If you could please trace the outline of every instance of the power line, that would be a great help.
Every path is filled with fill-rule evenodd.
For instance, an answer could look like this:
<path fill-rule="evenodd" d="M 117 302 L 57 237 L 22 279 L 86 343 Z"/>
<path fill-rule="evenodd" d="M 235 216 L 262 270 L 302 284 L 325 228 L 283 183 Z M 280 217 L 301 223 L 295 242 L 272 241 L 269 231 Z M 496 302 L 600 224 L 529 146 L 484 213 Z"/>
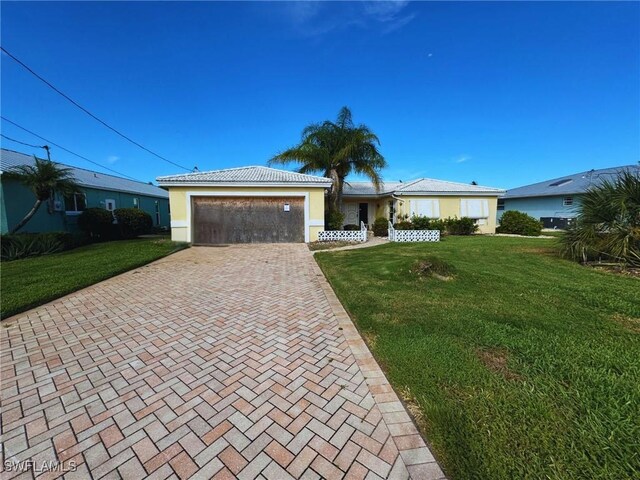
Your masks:
<path fill-rule="evenodd" d="M 39 138 L 52 145 L 90 163 L 116 174 L 130 179 L 138 182 L 145 183 L 135 178 L 117 171 L 87 158 L 72 151 L 58 144 L 47 139 L 24 127 L 10 120 L 3 116 L 0 116 L 1 119 L 32 135 Z M 23 142 L 17 142 L 25 145 L 32 146 Z M 44 148 L 47 146 L 37 146 L 37 148 Z M 2 134 L 3 137 L 7 138 L 6 135 Z M 11 140 L 16 141 L 14 140 L 9 138 Z"/>
<path fill-rule="evenodd" d="M 0 134 L 0 136 L 10 141 L 27 146 L 35 148 L 44 148 L 44 146 L 34 145 L 17 140 L 7 136 L 8 135 L 2 134 Z"/>
<path fill-rule="evenodd" d="M 52 84 L 29 67 L 20 60 L 5 49 L 4 47 L 0 46 L 0 49 L 13 60 L 60 95 L 94 119 L 115 133 L 133 144 L 160 159 L 184 170 L 191 172 L 192 170 L 170 160 L 158 154 L 132 139 L 115 128 L 111 126 L 61 91 Z"/>

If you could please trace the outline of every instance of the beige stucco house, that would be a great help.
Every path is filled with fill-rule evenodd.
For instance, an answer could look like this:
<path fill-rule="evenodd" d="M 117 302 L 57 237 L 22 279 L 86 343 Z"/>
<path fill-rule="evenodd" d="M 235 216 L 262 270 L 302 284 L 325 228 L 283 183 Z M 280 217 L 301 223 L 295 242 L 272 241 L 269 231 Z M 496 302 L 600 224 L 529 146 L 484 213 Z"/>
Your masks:
<path fill-rule="evenodd" d="M 318 232 L 324 229 L 325 190 L 331 185 L 330 179 L 260 166 L 251 166 L 231 169 L 157 177 L 159 185 L 169 190 L 172 240 L 199 244 L 246 243 L 303 242 L 317 241 Z"/>
<path fill-rule="evenodd" d="M 383 217 L 395 221 L 406 215 L 410 218 L 415 215 L 426 216 L 430 218 L 467 217 L 474 218 L 479 227 L 479 233 L 495 233 L 496 223 L 497 199 L 506 192 L 496 188 L 424 178 L 406 182 L 385 182 L 378 192 L 370 182 L 346 182 L 343 191 L 343 212 L 345 216 L 345 224 L 359 224 L 361 221 L 370 226 L 377 217 Z"/>

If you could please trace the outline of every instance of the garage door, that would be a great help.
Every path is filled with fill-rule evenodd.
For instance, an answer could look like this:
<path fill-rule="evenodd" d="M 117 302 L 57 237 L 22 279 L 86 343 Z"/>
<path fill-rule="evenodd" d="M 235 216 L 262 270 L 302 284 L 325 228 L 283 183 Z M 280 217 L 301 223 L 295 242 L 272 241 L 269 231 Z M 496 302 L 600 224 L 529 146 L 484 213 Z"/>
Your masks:
<path fill-rule="evenodd" d="M 304 228 L 304 198 L 300 197 L 192 197 L 193 230 L 193 243 L 198 244 L 257 243 L 292 243 L 305 241 Z"/>

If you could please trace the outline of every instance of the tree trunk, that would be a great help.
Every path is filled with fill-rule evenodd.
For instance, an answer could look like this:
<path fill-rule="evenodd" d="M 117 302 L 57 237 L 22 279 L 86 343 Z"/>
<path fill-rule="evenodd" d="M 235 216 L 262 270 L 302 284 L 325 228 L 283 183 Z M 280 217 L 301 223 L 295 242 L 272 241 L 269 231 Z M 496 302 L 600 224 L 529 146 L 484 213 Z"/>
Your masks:
<path fill-rule="evenodd" d="M 38 199 L 32 208 L 27 214 L 10 232 L 10 234 L 14 234 L 15 233 L 19 230 L 33 217 L 41 205 L 42 201 Z"/>
<path fill-rule="evenodd" d="M 332 186 L 329 193 L 329 211 L 339 211 L 338 199 L 338 195 L 340 187 L 340 179 L 335 169 L 332 169 L 329 173 L 330 177 L 332 181 Z"/>
<path fill-rule="evenodd" d="M 336 195 L 337 199 L 336 201 L 336 205 L 340 212 L 341 210 L 342 212 L 343 198 L 344 177 L 338 177 L 338 186 Z"/>

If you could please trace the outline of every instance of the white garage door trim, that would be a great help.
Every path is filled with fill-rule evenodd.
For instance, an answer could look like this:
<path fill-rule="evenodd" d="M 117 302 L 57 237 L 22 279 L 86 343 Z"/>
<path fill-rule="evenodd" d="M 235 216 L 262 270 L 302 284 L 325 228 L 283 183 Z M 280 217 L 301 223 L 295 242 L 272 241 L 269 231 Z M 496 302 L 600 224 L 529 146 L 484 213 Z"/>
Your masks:
<path fill-rule="evenodd" d="M 310 213 L 309 196 L 309 192 L 275 192 L 271 191 L 241 192 L 222 192 L 200 191 L 186 191 L 187 237 L 192 244 L 193 242 L 193 234 L 192 201 L 192 197 L 200 197 L 204 196 L 211 197 L 245 197 L 249 198 L 254 197 L 304 197 L 304 237 L 307 244 L 310 240 L 309 229 L 310 223 L 309 219 Z"/>

